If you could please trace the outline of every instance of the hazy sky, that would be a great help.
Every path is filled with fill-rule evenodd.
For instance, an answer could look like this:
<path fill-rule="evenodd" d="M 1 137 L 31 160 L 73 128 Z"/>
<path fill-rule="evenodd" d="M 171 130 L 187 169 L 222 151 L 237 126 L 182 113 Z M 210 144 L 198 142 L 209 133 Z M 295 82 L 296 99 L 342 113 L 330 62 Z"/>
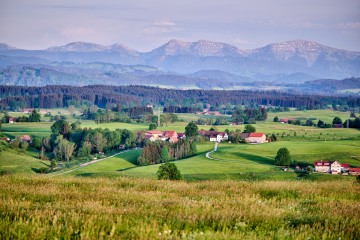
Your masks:
<path fill-rule="evenodd" d="M 0 0 L 0 42 L 6 43 L 19 48 L 32 49 L 42 49 L 56 45 L 62 45 L 76 41 L 84 41 L 105 44 L 121 43 L 129 47 L 142 51 L 148 51 L 174 38 L 186 41 L 196 41 L 202 39 L 229 43 L 243 49 L 261 47 L 269 43 L 299 39 L 315 41 L 325 45 L 343 49 L 360 51 L 360 0 L 206 0 L 202 1 L 190 0 L 126 0 L 14 0 Z"/>

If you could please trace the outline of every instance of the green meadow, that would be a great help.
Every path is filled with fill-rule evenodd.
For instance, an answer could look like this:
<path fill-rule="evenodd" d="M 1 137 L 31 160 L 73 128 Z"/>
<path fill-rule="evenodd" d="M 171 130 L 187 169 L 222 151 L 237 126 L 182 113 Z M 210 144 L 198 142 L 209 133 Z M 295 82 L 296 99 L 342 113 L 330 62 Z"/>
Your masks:
<path fill-rule="evenodd" d="M 288 147 L 292 159 L 302 164 L 312 164 L 316 160 L 336 160 L 360 168 L 360 131 L 355 129 L 323 129 L 272 122 L 274 116 L 299 119 L 318 118 L 329 123 L 336 116 L 346 119 L 350 113 L 321 110 L 310 111 L 294 111 L 283 113 L 269 113 L 268 121 L 255 123 L 257 131 L 276 135 L 279 141 L 261 144 L 233 144 L 226 142 L 220 143 L 217 151 L 210 154 L 210 160 L 205 154 L 214 149 L 214 143 L 206 142 L 197 144 L 197 155 L 174 162 L 184 177 L 184 181 L 156 181 L 159 165 L 137 166 L 136 162 L 141 150 L 133 149 L 83 167 L 78 164 L 49 174 L 37 174 L 38 170 L 49 166 L 51 162 L 36 160 L 37 153 L 32 148 L 26 152 L 0 146 L 0 203 L 0 239 L 360 239 L 360 187 L 354 176 L 346 176 L 314 173 L 308 174 L 284 171 L 274 165 L 274 158 L 279 148 Z M 25 134 L 42 137 L 51 135 L 51 122 L 25 123 L 2 124 L 2 130 L 9 137 Z M 135 132 L 148 129 L 148 124 L 109 123 L 99 124 L 87 120 L 81 122 L 81 127 L 92 128 L 127 129 Z M 161 126 L 159 130 L 174 130 L 183 133 L 188 121 L 196 121 L 201 116 L 193 114 L 180 114 L 179 118 L 185 121 Z M 215 126 L 219 131 L 243 129 L 243 125 L 235 126 Z M 208 130 L 211 126 L 205 125 L 198 128 Z M 76 119 L 68 118 L 72 123 Z"/>
<path fill-rule="evenodd" d="M 125 177 L 109 178 L 83 178 L 67 176 L 52 177 L 37 175 L 30 177 L 26 175 L 2 175 L 0 179 L 0 239 L 7 239 L 360 239 L 360 217 L 360 186 L 350 181 L 319 181 L 315 182 L 305 181 L 292 182 L 280 180 L 274 181 L 204 181 L 200 182 L 170 181 L 161 181 L 149 179 L 134 179 Z"/>

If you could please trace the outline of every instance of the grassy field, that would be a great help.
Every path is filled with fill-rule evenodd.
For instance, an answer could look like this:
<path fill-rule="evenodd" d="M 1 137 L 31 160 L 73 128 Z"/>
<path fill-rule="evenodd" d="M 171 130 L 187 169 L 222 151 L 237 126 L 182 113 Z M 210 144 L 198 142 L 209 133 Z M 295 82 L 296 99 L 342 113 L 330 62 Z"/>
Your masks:
<path fill-rule="evenodd" d="M 3 171 L 11 173 L 29 173 L 33 174 L 36 173 L 37 169 L 45 167 L 49 167 L 49 161 L 41 161 L 37 159 L 20 152 L 9 150 L 5 151 L 0 152 L 0 171 Z"/>
<path fill-rule="evenodd" d="M 327 123 L 332 123 L 332 121 L 335 117 L 339 117 L 344 121 L 349 118 L 350 118 L 350 113 L 348 112 L 343 112 L 331 110 L 309 110 L 295 111 L 293 110 L 289 112 L 285 112 L 271 113 L 273 112 L 268 113 L 268 117 L 267 121 L 273 121 L 274 116 L 278 116 L 280 118 L 290 118 L 303 119 L 301 120 L 305 121 L 308 119 L 317 119 L 316 122 L 317 122 L 318 118 Z"/>
<path fill-rule="evenodd" d="M 161 181 L 145 179 L 117 178 L 112 179 L 92 178 L 54 177 L 39 176 L 8 175 L 0 177 L 0 239 L 7 239 L 360 239 L 360 217 L 360 185 L 349 181 L 294 182 L 282 181 L 265 181 L 257 182 L 229 181 L 181 182 Z"/>
<path fill-rule="evenodd" d="M 176 165 L 183 175 L 184 179 L 188 181 L 207 180 L 213 179 L 222 180 L 228 179 L 237 180 L 300 180 L 348 180 L 353 181 L 354 177 L 346 176 L 319 174 L 302 175 L 292 172 L 285 172 L 274 166 L 274 158 L 278 149 L 286 146 L 289 150 L 293 160 L 305 163 L 312 165 L 315 160 L 337 160 L 344 163 L 349 163 L 352 167 L 356 167 L 360 166 L 360 142 L 349 141 L 311 142 L 287 142 L 283 141 L 257 145 L 247 144 L 236 144 L 220 143 L 218 150 L 210 155 L 213 159 L 209 159 L 205 157 L 205 153 L 212 150 L 215 144 L 211 143 L 198 144 L 198 154 L 192 157 L 176 161 Z M 136 160 L 140 152 L 139 150 L 133 150 L 117 156 L 82 168 L 67 174 L 78 176 L 107 177 L 126 176 L 140 178 L 156 179 L 156 175 L 159 165 L 141 166 L 135 166 Z"/>

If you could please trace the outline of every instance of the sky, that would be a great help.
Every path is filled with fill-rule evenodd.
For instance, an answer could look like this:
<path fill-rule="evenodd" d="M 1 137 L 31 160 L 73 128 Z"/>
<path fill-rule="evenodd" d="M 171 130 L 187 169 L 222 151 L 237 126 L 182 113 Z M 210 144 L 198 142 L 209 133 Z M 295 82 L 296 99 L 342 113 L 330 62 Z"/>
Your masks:
<path fill-rule="evenodd" d="M 0 0 L 0 42 L 22 49 L 43 49 L 53 46 L 60 46 L 71 42 L 82 41 L 108 45 L 119 43 L 143 52 L 149 51 L 164 44 L 172 39 L 187 41 L 207 40 L 226 43 L 234 45 L 241 49 L 249 49 L 262 47 L 270 43 L 283 42 L 291 40 L 311 40 L 332 47 L 360 52 L 360 0 L 208 0 L 204 1 L 184 0 L 179 1 L 175 0 L 77 0 Z"/>

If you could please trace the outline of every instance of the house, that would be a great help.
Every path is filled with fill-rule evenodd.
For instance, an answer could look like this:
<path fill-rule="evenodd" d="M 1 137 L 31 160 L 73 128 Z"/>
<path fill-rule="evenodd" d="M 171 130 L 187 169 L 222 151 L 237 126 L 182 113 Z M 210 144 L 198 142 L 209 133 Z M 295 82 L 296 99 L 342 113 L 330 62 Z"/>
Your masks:
<path fill-rule="evenodd" d="M 262 143 L 266 142 L 266 135 L 263 133 L 259 133 L 253 132 L 255 133 L 250 133 L 248 137 L 244 140 L 248 143 Z"/>
<path fill-rule="evenodd" d="M 11 141 L 10 138 L 6 137 L 1 137 L 0 140 L 5 141 L 9 143 Z"/>
<path fill-rule="evenodd" d="M 178 138 L 181 139 L 185 139 L 186 137 L 187 136 L 183 133 L 178 133 Z"/>
<path fill-rule="evenodd" d="M 209 136 L 210 142 L 216 142 L 217 140 L 217 133 L 213 133 Z"/>
<path fill-rule="evenodd" d="M 16 122 L 16 118 L 9 117 L 11 118 L 8 119 L 8 123 L 12 123 Z"/>
<path fill-rule="evenodd" d="M 179 139 L 183 139 L 185 138 L 185 134 L 183 133 L 179 134 L 175 131 L 171 130 L 165 131 L 164 132 L 155 130 L 150 130 L 152 131 L 146 131 L 144 134 L 144 139 L 148 139 L 151 141 L 169 141 L 170 143 L 174 143 L 178 141 Z M 138 132 L 138 139 L 141 139 L 142 132 Z"/>
<path fill-rule="evenodd" d="M 360 168 L 349 168 L 349 174 L 352 175 L 360 175 Z"/>
<path fill-rule="evenodd" d="M 220 142 L 224 140 L 226 140 L 224 141 L 228 140 L 228 136 L 226 132 L 218 132 L 217 135 L 217 141 Z"/>
<path fill-rule="evenodd" d="M 315 172 L 328 173 L 336 174 L 340 174 L 344 172 L 348 172 L 349 170 L 349 164 L 345 163 L 341 164 L 340 162 L 336 161 L 325 161 L 321 160 L 319 161 L 315 161 L 314 164 L 315 168 Z"/>
<path fill-rule="evenodd" d="M 206 108 L 201 112 L 197 112 L 197 114 L 204 115 L 208 115 L 221 116 L 220 112 L 218 111 L 210 111 L 208 110 L 210 109 Z"/>
<path fill-rule="evenodd" d="M 333 124 L 333 128 L 343 128 L 343 124 Z"/>
<path fill-rule="evenodd" d="M 22 135 L 20 138 L 22 141 L 31 142 L 31 137 L 28 135 Z"/>
<path fill-rule="evenodd" d="M 220 142 L 224 140 L 228 140 L 228 134 L 226 132 L 222 132 L 212 131 L 199 130 L 198 133 L 200 135 L 202 135 L 209 138 L 210 142 Z"/>
<path fill-rule="evenodd" d="M 150 141 L 154 141 L 161 140 L 163 133 L 163 132 L 155 130 L 153 130 L 145 132 L 144 137 L 145 139 L 149 139 Z"/>
<path fill-rule="evenodd" d="M 170 143 L 177 142 L 178 140 L 178 135 L 176 131 L 168 130 L 170 131 L 167 131 L 163 132 L 162 137 L 162 139 L 160 140 L 167 141 L 172 142 Z"/>
<path fill-rule="evenodd" d="M 250 133 L 240 133 L 240 140 L 246 141 L 244 140 L 249 137 Z"/>
<path fill-rule="evenodd" d="M 340 163 L 337 161 L 333 161 L 335 162 L 332 162 L 330 166 L 331 170 L 331 173 L 334 174 L 338 174 L 342 172 L 342 168 Z"/>
<path fill-rule="evenodd" d="M 290 121 L 294 121 L 297 119 L 291 118 L 287 119 L 289 118 L 282 118 L 278 121 L 281 123 L 288 123 L 290 119 Z"/>

